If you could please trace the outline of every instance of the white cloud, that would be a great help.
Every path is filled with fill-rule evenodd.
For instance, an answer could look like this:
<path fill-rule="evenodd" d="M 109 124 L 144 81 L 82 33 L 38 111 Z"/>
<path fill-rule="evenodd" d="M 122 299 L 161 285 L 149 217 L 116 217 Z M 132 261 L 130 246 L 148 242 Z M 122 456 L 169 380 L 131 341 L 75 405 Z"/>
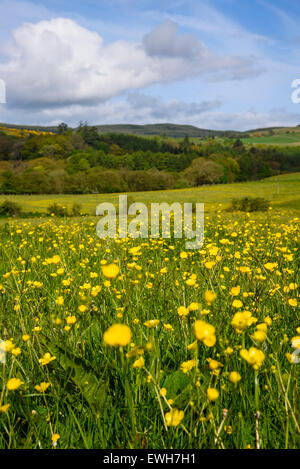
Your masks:
<path fill-rule="evenodd" d="M 7 62 L 0 64 L 0 76 L 6 81 L 8 102 L 15 107 L 41 108 L 62 107 L 73 104 L 88 105 L 101 102 L 127 91 L 142 88 L 155 83 L 164 83 L 196 76 L 204 76 L 214 80 L 234 79 L 238 80 L 250 77 L 259 73 L 248 59 L 237 57 L 216 55 L 192 35 L 179 35 L 176 23 L 167 21 L 145 36 L 143 44 L 125 41 L 116 41 L 106 45 L 100 35 L 81 26 L 71 19 L 56 18 L 51 20 L 44 20 L 34 24 L 28 23 L 24 24 L 13 31 L 13 38 L 5 52 L 7 56 Z M 185 50 L 190 52 L 185 54 Z"/>
<path fill-rule="evenodd" d="M 220 100 L 207 101 L 187 103 L 177 99 L 175 99 L 165 102 L 161 98 L 134 92 L 128 95 L 129 112 L 133 113 L 137 113 L 137 118 L 142 119 L 141 110 L 150 122 L 156 120 L 172 122 L 177 119 L 183 123 L 183 121 L 189 118 L 194 118 L 205 112 L 219 108 L 222 104 Z"/>
<path fill-rule="evenodd" d="M 251 108 L 246 111 L 226 112 L 219 109 L 222 103 L 218 100 L 194 102 L 187 103 L 180 100 L 172 100 L 166 101 L 161 98 L 135 92 L 131 92 L 126 99 L 107 101 L 102 103 L 90 105 L 70 105 L 53 108 L 29 110 L 20 110 L 17 121 L 13 110 L 5 110 L 4 106 L 0 106 L 1 114 L 1 121 L 12 122 L 16 124 L 56 125 L 63 121 L 75 127 L 80 120 L 87 120 L 90 125 L 105 124 L 144 124 L 168 122 L 178 124 L 190 124 L 201 128 L 221 130 L 247 130 L 258 128 L 276 126 L 294 126 L 300 124 L 300 108 L 295 107 L 295 111 L 291 112 L 284 108 L 270 109 L 265 112 L 258 112 Z"/>

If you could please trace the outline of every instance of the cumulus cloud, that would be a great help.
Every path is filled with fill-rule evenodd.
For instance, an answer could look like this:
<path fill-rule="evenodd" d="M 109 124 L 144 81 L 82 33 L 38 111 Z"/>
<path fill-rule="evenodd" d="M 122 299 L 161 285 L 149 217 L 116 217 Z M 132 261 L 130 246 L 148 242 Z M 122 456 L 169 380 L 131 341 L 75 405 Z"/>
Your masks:
<path fill-rule="evenodd" d="M 80 120 L 87 120 L 89 125 L 104 124 L 120 124 L 124 123 L 143 124 L 170 122 L 176 124 L 188 124 L 203 128 L 221 130 L 247 130 L 258 128 L 277 126 L 294 126 L 300 124 L 300 112 L 290 112 L 286 109 L 271 109 L 265 112 L 258 112 L 253 109 L 235 112 L 226 112 L 219 109 L 222 103 L 218 100 L 194 102 L 187 103 L 180 100 L 174 100 L 166 101 L 160 98 L 139 93 L 131 92 L 126 99 L 105 101 L 98 104 L 76 104 L 40 109 L 20 109 L 16 115 L 15 109 L 9 109 L 4 105 L 0 105 L 1 118 L 2 122 L 12 122 L 16 124 L 49 125 L 56 125 L 63 121 L 74 127 L 78 125 Z"/>
<path fill-rule="evenodd" d="M 89 125 L 133 123 L 146 124 L 168 122 L 176 124 L 190 124 L 201 128 L 221 130 L 247 130 L 258 128 L 276 126 L 294 126 L 300 124 L 300 114 L 295 108 L 295 112 L 291 112 L 284 108 L 274 108 L 264 112 L 258 112 L 254 109 L 249 109 L 245 111 L 227 112 L 220 109 L 221 101 L 217 100 L 193 102 L 184 102 L 180 100 L 165 100 L 157 96 L 152 96 L 137 92 L 130 92 L 126 99 L 110 100 L 96 104 L 76 104 L 43 109 L 19 110 L 16 118 L 15 110 L 7 109 L 0 105 L 1 119 L 6 122 L 13 122 L 17 124 L 56 125 L 63 121 L 74 127 L 78 125 L 80 120 L 87 120 Z"/>
<path fill-rule="evenodd" d="M 202 42 L 198 40 L 192 35 L 188 34 L 182 35 L 178 35 L 178 26 L 174 21 L 167 20 L 159 25 L 149 33 L 144 36 L 143 41 L 145 49 L 148 55 L 162 57 L 184 57 L 182 58 L 198 56 L 204 58 L 208 55 L 208 51 Z"/>
<path fill-rule="evenodd" d="M 139 89 L 155 83 L 164 83 L 199 76 L 208 77 L 212 79 L 244 79 L 260 73 L 250 60 L 238 57 L 216 55 L 192 35 L 180 35 L 176 23 L 167 20 L 144 37 L 143 41 L 139 43 L 124 41 L 116 41 L 106 45 L 100 35 L 81 26 L 73 20 L 62 18 L 56 18 L 51 20 L 43 20 L 34 24 L 26 23 L 14 30 L 12 40 L 4 52 L 7 60 L 0 65 L 0 76 L 6 81 L 8 101 L 11 105 L 21 108 L 57 108 L 75 104 L 85 106 L 102 102 L 127 91 Z"/>
<path fill-rule="evenodd" d="M 193 117 L 205 112 L 219 108 L 222 104 L 220 100 L 207 101 L 187 103 L 177 99 L 172 100 L 165 102 L 159 97 L 147 95 L 139 93 L 130 93 L 128 96 L 128 102 L 131 112 L 140 112 L 142 110 L 145 115 L 149 118 L 156 121 L 158 119 L 161 121 L 174 121 L 174 119 L 178 118 L 182 120 L 182 122 L 188 118 Z"/>

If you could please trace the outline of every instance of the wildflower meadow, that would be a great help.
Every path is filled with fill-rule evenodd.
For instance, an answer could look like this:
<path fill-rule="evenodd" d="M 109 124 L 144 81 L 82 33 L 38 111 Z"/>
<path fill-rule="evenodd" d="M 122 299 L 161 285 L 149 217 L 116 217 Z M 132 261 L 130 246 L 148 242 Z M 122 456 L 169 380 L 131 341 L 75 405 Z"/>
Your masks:
<path fill-rule="evenodd" d="M 103 240 L 97 237 L 95 216 L 72 220 L 53 217 L 34 221 L 15 220 L 0 225 L 0 322 L 1 326 L 0 363 L 0 448 L 113 448 L 117 449 L 212 448 L 300 448 L 299 391 L 300 340 L 299 295 L 299 219 L 296 212 L 269 211 L 265 213 L 231 213 L 218 211 L 206 214 L 204 244 L 200 249 L 185 250 L 185 239 L 160 238 L 134 239 L 128 237 Z"/>

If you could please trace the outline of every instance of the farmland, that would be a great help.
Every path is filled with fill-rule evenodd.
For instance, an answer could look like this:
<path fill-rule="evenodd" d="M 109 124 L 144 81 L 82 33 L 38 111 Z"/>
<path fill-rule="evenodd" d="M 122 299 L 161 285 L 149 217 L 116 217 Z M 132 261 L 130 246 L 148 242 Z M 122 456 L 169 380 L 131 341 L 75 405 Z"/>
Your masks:
<path fill-rule="evenodd" d="M 237 197 L 256 196 L 263 197 L 269 200 L 273 208 L 282 208 L 300 210 L 300 173 L 295 173 L 272 177 L 261 181 L 232 184 L 209 185 L 191 189 L 185 189 L 165 191 L 158 191 L 136 192 L 129 193 L 130 200 L 136 202 L 142 202 L 148 205 L 153 201 L 158 202 L 201 202 L 205 203 L 205 211 L 212 211 L 228 208 L 232 199 Z M 5 200 L 11 200 L 21 205 L 24 212 L 34 212 L 45 215 L 49 206 L 54 203 L 56 203 L 70 208 L 74 202 L 81 205 L 83 214 L 94 215 L 97 205 L 103 202 L 111 202 L 116 205 L 118 202 L 118 194 L 93 194 L 75 195 L 57 194 L 55 195 L 0 195 L 0 204 Z"/>

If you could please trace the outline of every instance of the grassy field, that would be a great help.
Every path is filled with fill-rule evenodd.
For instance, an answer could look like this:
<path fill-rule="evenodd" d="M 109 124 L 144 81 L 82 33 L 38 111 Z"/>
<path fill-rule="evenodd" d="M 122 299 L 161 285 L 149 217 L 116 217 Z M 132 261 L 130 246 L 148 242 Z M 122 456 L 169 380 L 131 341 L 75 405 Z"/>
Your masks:
<path fill-rule="evenodd" d="M 266 129 L 262 129 L 259 131 L 253 131 L 250 133 L 250 137 L 240 139 L 246 144 L 256 144 L 279 145 L 300 145 L 300 127 L 282 128 L 272 128 L 272 135 L 269 135 L 270 130 Z"/>
<path fill-rule="evenodd" d="M 282 175 L 270 178 L 260 181 L 219 185 L 204 186 L 194 189 L 185 189 L 166 191 L 128 193 L 130 200 L 149 204 L 153 202 L 204 202 L 206 212 L 221 210 L 229 206 L 232 198 L 247 196 L 263 197 L 269 200 L 273 208 L 283 208 L 300 210 L 300 173 L 294 173 L 292 174 Z M 105 201 L 118 204 L 118 194 L 88 194 L 85 195 L 0 195 L 0 203 L 8 199 L 16 202 L 21 205 L 24 212 L 46 212 L 48 206 L 55 202 L 70 208 L 76 202 L 82 206 L 82 211 L 91 215 L 95 214 L 96 206 L 100 203 Z"/>
<path fill-rule="evenodd" d="M 299 286 L 299 227 L 300 174 L 293 174 L 254 183 L 204 187 L 197 190 L 134 194 L 134 199 L 144 201 L 204 201 L 209 206 L 205 218 L 204 244 L 200 249 L 187 251 L 184 239 L 98 239 L 94 218 L 61 219 L 11 220 L 0 225 L 0 336 L 3 341 L 0 345 L 0 448 L 272 448 L 300 448 L 299 350 L 300 346 Z M 51 199 L 67 204 L 80 201 L 84 209 L 93 211 L 96 204 L 104 200 L 116 200 L 116 195 L 92 196 L 12 197 L 28 210 L 44 211 Z M 268 212 L 247 214 L 221 212 L 233 196 L 260 195 L 270 199 L 274 208 Z"/>
<path fill-rule="evenodd" d="M 299 145 L 300 143 L 300 133 L 294 135 L 288 134 L 290 135 L 279 135 L 267 136 L 255 137 L 243 138 L 241 139 L 243 143 L 248 144 L 254 144 L 275 145 Z"/>

